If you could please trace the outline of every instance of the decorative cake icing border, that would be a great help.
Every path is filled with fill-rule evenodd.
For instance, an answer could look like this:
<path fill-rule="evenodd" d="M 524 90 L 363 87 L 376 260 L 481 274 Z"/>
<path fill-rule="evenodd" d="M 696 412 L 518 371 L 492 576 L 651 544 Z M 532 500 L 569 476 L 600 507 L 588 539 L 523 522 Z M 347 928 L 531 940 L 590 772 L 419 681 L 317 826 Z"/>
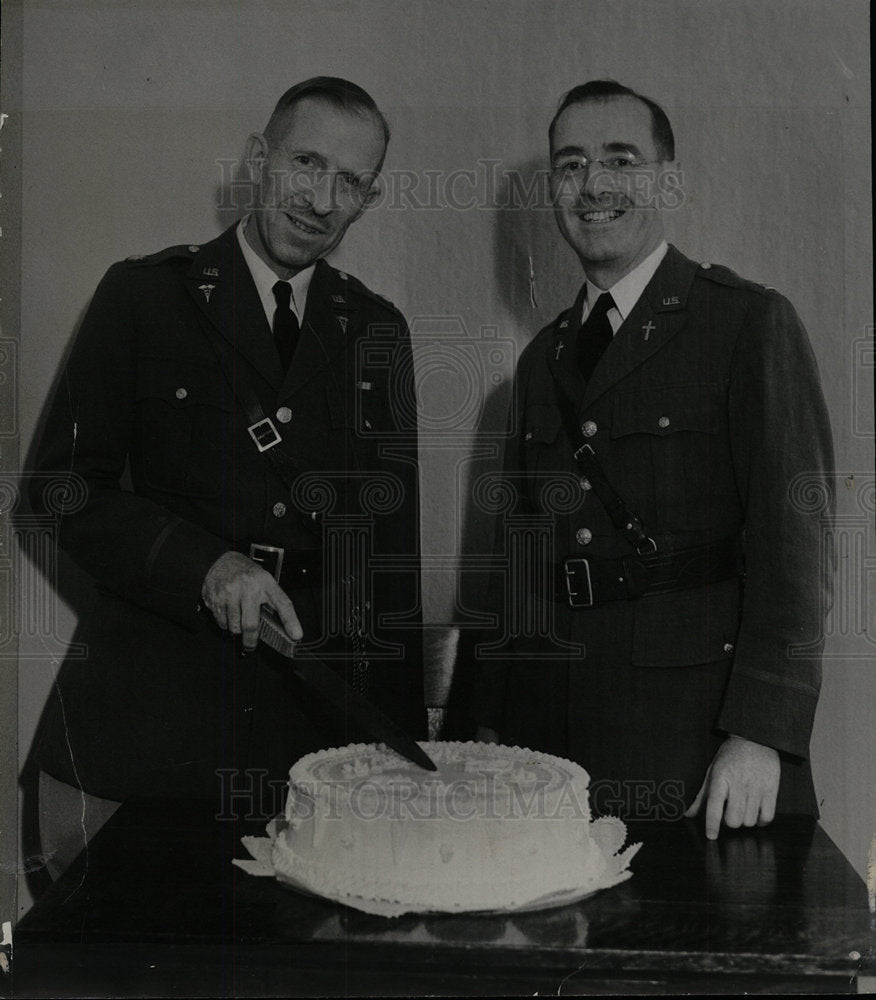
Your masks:
<path fill-rule="evenodd" d="M 516 745 L 496 744 L 469 740 L 465 741 L 416 741 L 430 757 L 439 762 L 451 757 L 451 751 L 458 751 L 462 748 L 475 749 L 480 753 L 493 757 L 508 757 L 510 752 L 527 756 L 529 760 L 544 764 L 560 764 L 571 770 L 570 780 L 584 780 L 585 786 L 589 786 L 590 775 L 582 766 L 568 759 Z M 293 764 L 289 773 L 290 784 L 312 779 L 312 775 L 299 773 L 307 771 L 315 764 L 329 758 L 336 758 L 341 751 L 351 756 L 356 753 L 375 752 L 385 755 L 387 759 L 406 760 L 401 754 L 379 743 L 357 743 L 344 746 L 324 749 L 307 754 Z"/>

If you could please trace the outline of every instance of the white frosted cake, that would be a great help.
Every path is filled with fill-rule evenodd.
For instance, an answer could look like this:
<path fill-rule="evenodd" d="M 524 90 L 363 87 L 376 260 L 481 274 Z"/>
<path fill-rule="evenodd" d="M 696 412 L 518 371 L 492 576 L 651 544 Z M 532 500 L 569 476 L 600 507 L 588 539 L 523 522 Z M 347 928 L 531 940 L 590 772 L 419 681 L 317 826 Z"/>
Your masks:
<path fill-rule="evenodd" d="M 358 898 L 401 905 L 405 909 L 448 911 L 520 908 L 558 894 L 593 891 L 629 877 L 625 864 L 635 849 L 613 858 L 626 833 L 617 821 L 594 840 L 590 821 L 587 772 L 575 763 L 524 748 L 468 742 L 427 742 L 421 744 L 438 767 L 431 773 L 376 745 L 355 745 L 308 754 L 292 767 L 284 820 L 280 820 L 270 859 L 277 877 L 335 899 Z"/>

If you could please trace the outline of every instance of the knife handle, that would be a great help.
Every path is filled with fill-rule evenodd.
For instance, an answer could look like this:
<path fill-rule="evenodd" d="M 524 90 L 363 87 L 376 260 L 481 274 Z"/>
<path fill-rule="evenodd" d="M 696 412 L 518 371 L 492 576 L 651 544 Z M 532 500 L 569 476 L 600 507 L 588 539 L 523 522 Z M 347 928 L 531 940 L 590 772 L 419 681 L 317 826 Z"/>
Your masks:
<path fill-rule="evenodd" d="M 289 638 L 278 615 L 270 608 L 262 606 L 260 614 L 259 639 L 282 655 L 288 658 L 293 658 L 296 642 Z"/>

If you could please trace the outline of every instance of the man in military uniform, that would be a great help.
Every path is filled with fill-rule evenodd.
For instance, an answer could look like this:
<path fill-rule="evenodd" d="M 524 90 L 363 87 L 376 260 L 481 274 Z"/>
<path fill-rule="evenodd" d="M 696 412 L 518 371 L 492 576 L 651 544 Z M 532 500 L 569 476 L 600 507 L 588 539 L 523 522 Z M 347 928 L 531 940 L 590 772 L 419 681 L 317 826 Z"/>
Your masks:
<path fill-rule="evenodd" d="M 415 736 L 424 734 L 419 622 L 416 414 L 409 332 L 397 308 L 324 260 L 373 200 L 389 136 L 385 120 L 369 95 L 354 84 L 334 78 L 314 78 L 292 87 L 279 101 L 263 133 L 250 135 L 245 152 L 253 190 L 252 212 L 212 242 L 131 258 L 110 268 L 93 298 L 49 414 L 38 454 L 33 503 L 45 510 L 47 476 L 59 477 L 84 498 L 59 517 L 60 545 L 94 578 L 99 596 L 74 638 L 87 646 L 87 657 L 65 662 L 39 728 L 34 755 L 40 769 L 43 848 L 56 872 L 82 845 L 82 814 L 98 822 L 128 795 L 212 797 L 227 812 L 270 815 L 282 802 L 282 784 L 292 763 L 304 752 L 364 737 L 293 677 L 285 661 L 257 641 L 262 606 L 277 612 L 290 639 L 301 640 L 296 655 L 323 658 Z"/>
<path fill-rule="evenodd" d="M 818 814 L 806 753 L 819 690 L 823 616 L 827 607 L 830 576 L 825 541 L 832 510 L 832 439 L 814 358 L 800 319 L 783 296 L 719 266 L 694 263 L 664 241 L 663 212 L 680 203 L 671 123 L 657 104 L 612 81 L 592 81 L 567 93 L 550 127 L 551 185 L 557 224 L 581 261 L 586 280 L 576 301 L 528 345 L 519 362 L 505 470 L 518 496 L 515 513 L 552 530 L 550 565 L 535 565 L 526 596 L 499 580 L 496 599 L 505 615 L 516 601 L 518 627 L 498 660 L 495 644 L 483 648 L 476 711 L 482 738 L 530 746 L 573 758 L 589 769 L 596 810 L 653 818 L 704 814 L 707 837 L 716 838 L 722 820 L 731 827 L 769 823 L 777 810 Z"/>

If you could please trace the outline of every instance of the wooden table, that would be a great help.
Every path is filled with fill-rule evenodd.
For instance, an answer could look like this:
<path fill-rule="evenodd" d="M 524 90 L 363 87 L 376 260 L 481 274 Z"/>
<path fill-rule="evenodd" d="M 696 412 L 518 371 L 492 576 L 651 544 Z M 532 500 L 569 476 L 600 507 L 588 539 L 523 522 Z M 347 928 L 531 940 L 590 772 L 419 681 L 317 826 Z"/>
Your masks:
<path fill-rule="evenodd" d="M 811 820 L 787 816 L 765 830 L 724 831 L 719 842 L 707 842 L 699 825 L 687 820 L 630 824 L 631 839 L 643 841 L 631 880 L 572 906 L 515 915 L 375 917 L 296 893 L 271 879 L 249 876 L 231 864 L 231 856 L 245 856 L 238 839 L 244 833 L 262 833 L 262 824 L 218 821 L 199 805 L 152 801 L 126 803 L 62 879 L 43 895 L 15 930 L 12 989 L 15 997 L 110 996 L 268 996 L 620 994 L 627 993 L 856 992 L 856 973 L 873 974 L 873 942 L 864 884 L 822 829 Z"/>

